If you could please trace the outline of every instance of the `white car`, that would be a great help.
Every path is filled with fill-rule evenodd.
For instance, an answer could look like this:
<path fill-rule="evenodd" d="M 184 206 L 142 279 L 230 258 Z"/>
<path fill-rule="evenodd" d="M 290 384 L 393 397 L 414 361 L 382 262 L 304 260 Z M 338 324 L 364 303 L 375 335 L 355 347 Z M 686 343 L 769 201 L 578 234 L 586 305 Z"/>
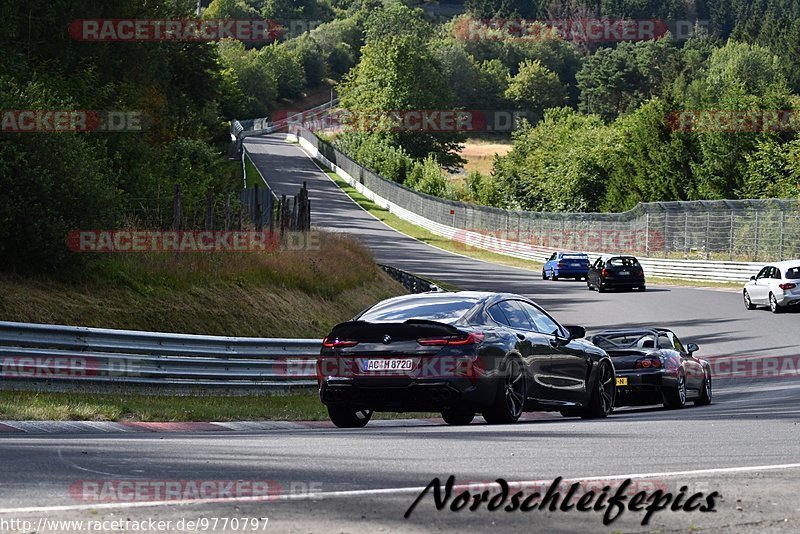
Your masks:
<path fill-rule="evenodd" d="M 768 306 L 773 313 L 778 313 L 787 307 L 800 305 L 800 260 L 793 260 L 774 263 L 761 269 L 757 276 L 752 276 L 743 289 L 743 297 L 745 306 L 749 311 L 761 305 Z"/>

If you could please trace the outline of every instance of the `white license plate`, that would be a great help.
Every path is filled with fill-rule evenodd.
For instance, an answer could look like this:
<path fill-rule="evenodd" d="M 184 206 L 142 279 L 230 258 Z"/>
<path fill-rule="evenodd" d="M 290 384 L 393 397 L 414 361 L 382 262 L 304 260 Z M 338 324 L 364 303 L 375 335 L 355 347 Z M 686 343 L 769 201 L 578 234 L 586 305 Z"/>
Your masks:
<path fill-rule="evenodd" d="M 577 263 L 574 263 L 569 265 L 572 267 L 581 267 L 581 264 Z"/>
<path fill-rule="evenodd" d="M 625 276 L 630 275 L 630 271 L 620 271 L 619 274 L 623 276 Z"/>
<path fill-rule="evenodd" d="M 362 370 L 366 372 L 379 371 L 409 371 L 413 370 L 413 360 L 409 359 L 371 359 L 362 362 Z"/>

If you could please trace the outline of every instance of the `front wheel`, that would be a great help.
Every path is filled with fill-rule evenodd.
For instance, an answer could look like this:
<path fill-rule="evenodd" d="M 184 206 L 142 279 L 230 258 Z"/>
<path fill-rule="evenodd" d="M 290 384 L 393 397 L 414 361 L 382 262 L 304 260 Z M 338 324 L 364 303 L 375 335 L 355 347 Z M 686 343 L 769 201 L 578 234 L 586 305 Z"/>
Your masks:
<path fill-rule="evenodd" d="M 335 426 L 341 428 L 361 428 L 367 425 L 373 413 L 372 410 L 357 410 L 349 408 L 337 406 L 328 406 L 329 417 Z"/>
<path fill-rule="evenodd" d="M 694 404 L 698 406 L 705 405 L 711 405 L 713 393 L 712 388 L 712 381 L 709 369 L 706 369 L 706 375 L 703 382 L 701 395 L 699 399 L 694 401 Z"/>
<path fill-rule="evenodd" d="M 753 310 L 757 307 L 752 303 L 749 293 L 745 290 L 743 293 L 743 297 L 744 305 L 747 310 Z"/>
<path fill-rule="evenodd" d="M 507 424 L 517 422 L 523 412 L 525 401 L 527 397 L 527 387 L 526 374 L 522 361 L 517 358 L 513 358 L 506 361 L 502 370 L 502 377 L 495 400 L 492 406 L 483 412 L 483 416 L 488 424 Z"/>
<path fill-rule="evenodd" d="M 545 270 L 543 268 L 542 273 L 542 279 L 547 281 L 548 277 Z"/>
<path fill-rule="evenodd" d="M 462 426 L 470 424 L 473 420 L 476 412 L 463 409 L 453 408 L 449 409 L 446 409 L 441 412 L 442 417 L 445 423 L 452 426 Z"/>
<path fill-rule="evenodd" d="M 585 419 L 600 418 L 604 418 L 611 414 L 614 407 L 616 388 L 614 373 L 610 365 L 603 363 L 598 371 L 596 380 L 592 389 L 589 406 L 583 410 L 580 416 Z"/>
<path fill-rule="evenodd" d="M 676 387 L 664 393 L 664 406 L 670 409 L 677 409 L 684 408 L 686 404 L 686 385 L 684 373 L 680 373 L 677 378 Z"/>

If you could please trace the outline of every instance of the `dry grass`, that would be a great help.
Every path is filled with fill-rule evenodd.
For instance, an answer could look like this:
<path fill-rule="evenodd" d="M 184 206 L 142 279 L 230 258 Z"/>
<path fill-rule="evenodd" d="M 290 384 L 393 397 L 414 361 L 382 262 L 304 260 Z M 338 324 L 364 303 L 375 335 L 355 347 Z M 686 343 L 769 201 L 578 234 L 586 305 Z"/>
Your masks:
<path fill-rule="evenodd" d="M 282 396 L 257 395 L 228 397 L 220 396 L 180 396 L 101 394 L 79 394 L 40 392 L 22 392 L 0 391 L 0 419 L 8 420 L 115 421 L 186 421 L 285 420 L 289 421 L 328 420 L 327 411 L 315 392 L 299 393 Z M 373 416 L 377 419 L 392 419 L 437 416 L 430 413 L 378 413 Z"/>
<path fill-rule="evenodd" d="M 323 337 L 334 324 L 347 319 L 377 301 L 404 293 L 403 288 L 378 269 L 367 251 L 358 242 L 344 236 L 320 233 L 319 246 L 314 250 L 280 250 L 267 253 L 238 254 L 230 253 L 149 254 L 121 254 L 106 261 L 79 280 L 58 280 L 0 275 L 0 318 L 12 321 L 205 334 L 276 337 Z"/>
<path fill-rule="evenodd" d="M 464 171 L 468 174 L 476 171 L 486 175 L 491 174 L 493 166 L 494 157 L 497 155 L 502 156 L 506 155 L 514 146 L 509 143 L 499 143 L 470 139 L 465 144 L 464 148 L 459 154 L 468 161 L 464 167 Z"/>

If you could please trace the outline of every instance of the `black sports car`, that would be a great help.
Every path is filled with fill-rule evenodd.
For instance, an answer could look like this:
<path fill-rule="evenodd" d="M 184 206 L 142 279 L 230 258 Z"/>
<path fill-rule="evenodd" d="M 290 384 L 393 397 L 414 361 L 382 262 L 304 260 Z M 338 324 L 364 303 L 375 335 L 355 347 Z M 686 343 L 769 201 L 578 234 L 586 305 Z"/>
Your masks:
<path fill-rule="evenodd" d="M 708 362 L 693 355 L 699 350 L 698 344 L 690 343 L 685 346 L 671 330 L 660 328 L 626 330 L 607 330 L 592 336 L 591 341 L 606 351 L 612 359 L 616 370 L 617 406 L 658 404 L 662 403 L 669 408 L 683 408 L 690 399 L 697 405 L 709 405 L 712 399 L 712 385 L 711 368 Z"/>
<path fill-rule="evenodd" d="M 438 411 L 449 425 L 469 424 L 479 412 L 489 424 L 516 422 L 524 411 L 559 411 L 566 416 L 605 417 L 612 412 L 615 392 L 613 363 L 605 352 L 584 339 L 585 329 L 575 326 L 564 328 L 529 299 L 511 294 L 454 292 L 450 293 L 428 293 L 398 297 L 381 302 L 363 312 L 352 321 L 337 325 L 325 339 L 318 362 L 318 376 L 321 400 L 327 406 L 331 420 L 338 427 L 361 427 L 366 425 L 374 411 Z"/>

